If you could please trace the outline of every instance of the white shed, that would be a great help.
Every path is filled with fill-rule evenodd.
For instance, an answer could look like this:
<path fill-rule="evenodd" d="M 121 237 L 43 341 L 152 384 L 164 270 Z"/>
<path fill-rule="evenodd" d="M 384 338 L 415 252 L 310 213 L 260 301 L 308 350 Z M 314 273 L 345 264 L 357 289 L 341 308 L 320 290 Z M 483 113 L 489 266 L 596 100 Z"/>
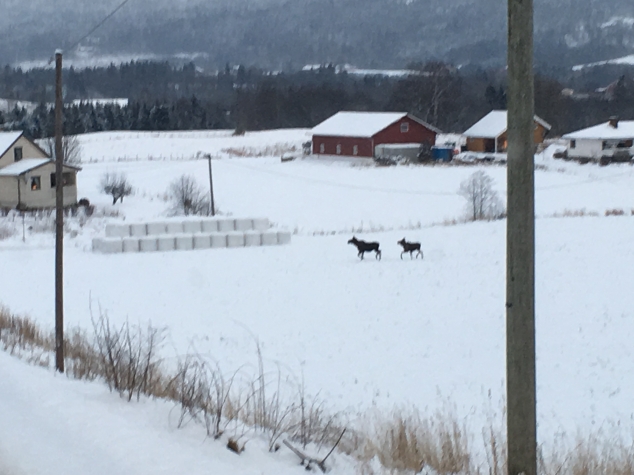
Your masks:
<path fill-rule="evenodd" d="M 615 155 L 627 156 L 628 153 L 630 158 L 634 155 L 634 121 L 621 121 L 617 118 L 612 118 L 607 122 L 600 124 L 564 135 L 563 138 L 568 140 L 568 154 L 569 158 L 582 159 L 599 160 L 603 157 L 615 157 Z"/>

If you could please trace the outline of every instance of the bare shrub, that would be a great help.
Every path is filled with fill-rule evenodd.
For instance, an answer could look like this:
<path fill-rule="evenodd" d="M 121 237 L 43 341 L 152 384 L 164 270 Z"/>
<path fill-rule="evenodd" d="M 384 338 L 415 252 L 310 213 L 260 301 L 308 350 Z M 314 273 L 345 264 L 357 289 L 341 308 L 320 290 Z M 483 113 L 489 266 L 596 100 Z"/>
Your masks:
<path fill-rule="evenodd" d="M 77 136 L 71 136 L 62 136 L 62 151 L 65 163 L 72 165 L 78 165 L 82 163 L 81 150 L 81 145 Z M 55 146 L 55 137 L 48 137 L 41 141 L 44 150 L 51 158 L 56 159 Z"/>
<path fill-rule="evenodd" d="M 122 203 L 124 197 L 132 195 L 133 189 L 128 180 L 125 174 L 121 173 L 107 172 L 102 177 L 100 183 L 100 191 L 113 197 L 113 206 L 119 199 Z"/>
<path fill-rule="evenodd" d="M 162 379 L 160 370 L 161 360 L 158 353 L 163 342 L 165 330 L 153 327 L 150 323 L 145 329 L 139 326 L 131 326 L 127 320 L 119 329 L 112 325 L 106 313 L 101 313 L 98 319 L 93 319 L 93 326 L 95 334 L 95 346 L 97 350 L 101 368 L 101 373 L 110 389 L 118 392 L 130 401 L 135 394 L 138 401 L 141 395 L 156 395 L 156 383 Z"/>
<path fill-rule="evenodd" d="M 483 171 L 477 171 L 461 183 L 458 193 L 467 200 L 466 211 L 469 218 L 474 221 L 481 220 L 499 219 L 504 215 L 504 209 L 502 203 L 497 193 L 493 187 L 494 183 L 492 178 Z"/>
<path fill-rule="evenodd" d="M 201 215 L 208 214 L 210 207 L 207 195 L 203 191 L 198 184 L 193 176 L 187 175 L 183 175 L 170 184 L 169 191 L 170 200 L 172 204 L 171 212 L 176 215 Z"/>

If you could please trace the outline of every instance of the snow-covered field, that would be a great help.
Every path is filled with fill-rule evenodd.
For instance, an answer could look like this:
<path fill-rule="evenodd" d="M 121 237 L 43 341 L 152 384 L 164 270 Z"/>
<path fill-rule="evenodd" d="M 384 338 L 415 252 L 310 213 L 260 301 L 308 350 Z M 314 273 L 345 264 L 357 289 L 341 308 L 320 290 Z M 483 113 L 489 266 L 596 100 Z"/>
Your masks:
<path fill-rule="evenodd" d="M 208 153 L 214 156 L 214 187 L 220 211 L 237 216 L 263 216 L 296 232 L 291 246 L 145 254 L 100 255 L 90 252 L 90 241 L 107 220 L 97 217 L 65 241 L 66 323 L 91 328 L 89 306 L 103 308 L 114 322 L 132 321 L 169 327 L 168 358 L 193 348 L 217 359 L 227 371 L 256 363 L 255 338 L 260 342 L 267 365 L 280 364 L 288 374 L 304 377 L 309 393 L 319 393 L 332 409 L 354 414 L 372 407 L 390 408 L 410 403 L 431 411 L 450 402 L 478 438 L 490 410 L 502 414 L 504 387 L 504 322 L 505 222 L 446 225 L 441 223 L 462 217 L 464 200 L 456 193 L 461 181 L 480 168 L 493 176 L 499 193 L 504 194 L 506 169 L 501 166 L 442 166 L 378 168 L 306 159 L 281 164 L 279 150 L 301 149 L 306 130 L 288 130 L 233 136 L 226 132 L 144 134 L 112 133 L 81 136 L 85 165 L 78 178 L 79 193 L 100 207 L 120 210 L 119 221 L 166 216 L 165 193 L 170 182 L 183 173 L 193 174 L 204 187 L 208 179 L 207 160 L 189 159 Z M 558 435 L 583 433 L 615 423 L 632 427 L 634 302 L 630 279 L 634 265 L 634 167 L 626 166 L 599 167 L 551 160 L 549 153 L 539 157 L 536 175 L 537 241 L 537 321 L 539 436 L 546 444 Z M 0 300 L 14 312 L 25 313 L 48 327 L 53 321 L 53 236 L 29 233 L 25 244 L 16 236 L 0 243 Z M 0 382 L 0 406 L 31 392 L 46 394 L 49 383 L 54 398 L 63 399 L 63 385 L 73 385 L 69 397 L 107 402 L 115 417 L 125 418 L 136 410 L 112 401 L 101 388 L 55 380 L 35 369 L 17 366 L 0 354 L 0 381 L 12 381 L 10 392 Z M 125 172 L 137 193 L 114 207 L 98 190 L 99 178 L 107 171 Z M 359 261 L 352 246 L 345 244 L 353 232 L 381 242 L 384 259 Z M 149 416 L 155 429 L 167 426 L 166 408 L 143 405 L 143 415 L 126 419 L 124 430 L 132 431 Z M 421 240 L 426 258 L 422 261 L 400 260 L 397 239 Z M 198 456 L 200 439 L 184 437 L 175 443 L 184 456 Z M 11 450 L 8 432 L 0 430 L 0 450 Z M 604 217 L 609 209 L 622 209 L 626 216 Z M 597 216 L 554 217 L 573 213 Z M 24 404 L 39 403 L 33 394 Z M 167 430 L 156 438 L 172 438 Z"/>

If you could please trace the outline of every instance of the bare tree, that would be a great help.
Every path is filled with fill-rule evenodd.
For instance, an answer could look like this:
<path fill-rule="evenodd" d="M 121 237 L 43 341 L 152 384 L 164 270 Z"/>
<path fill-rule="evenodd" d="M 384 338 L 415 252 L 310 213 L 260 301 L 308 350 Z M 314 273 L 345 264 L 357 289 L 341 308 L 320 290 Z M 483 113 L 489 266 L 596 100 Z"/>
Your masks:
<path fill-rule="evenodd" d="M 503 205 L 496 191 L 493 187 L 494 183 L 493 179 L 483 171 L 477 171 L 461 183 L 458 194 L 464 197 L 467 201 L 466 207 L 469 218 L 474 221 L 479 220 L 495 219 L 503 216 Z"/>
<path fill-rule="evenodd" d="M 101 178 L 100 188 L 102 192 L 111 195 L 113 199 L 113 206 L 119 200 L 123 203 L 123 198 L 132 194 L 133 193 L 133 189 L 128 180 L 125 174 L 121 173 L 120 174 L 108 172 Z"/>
<path fill-rule="evenodd" d="M 76 136 L 71 135 L 62 137 L 62 148 L 64 159 L 64 163 L 72 165 L 78 165 L 82 162 L 81 153 L 81 144 Z M 52 158 L 55 159 L 55 137 L 49 137 L 44 139 L 43 139 L 41 143 L 45 152 Z"/>
<path fill-rule="evenodd" d="M 178 215 L 184 214 L 185 216 L 194 215 L 203 215 L 208 213 L 209 207 L 209 202 L 205 192 L 200 187 L 193 176 L 187 175 L 183 175 L 170 184 L 169 193 L 170 199 L 172 203 L 172 213 Z"/>

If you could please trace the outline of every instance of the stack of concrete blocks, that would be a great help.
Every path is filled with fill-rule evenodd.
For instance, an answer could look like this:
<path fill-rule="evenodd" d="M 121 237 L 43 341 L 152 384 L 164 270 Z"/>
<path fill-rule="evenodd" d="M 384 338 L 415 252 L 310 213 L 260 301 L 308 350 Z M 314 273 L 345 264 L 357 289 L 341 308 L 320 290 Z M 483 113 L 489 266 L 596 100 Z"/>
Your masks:
<path fill-rule="evenodd" d="M 287 231 L 279 231 L 271 228 L 267 218 L 194 218 L 188 219 L 159 221 L 146 223 L 108 224 L 105 231 L 106 237 L 93 239 L 93 251 L 109 254 L 116 253 L 196 250 L 261 246 L 287 244 L 291 243 L 291 233 Z"/>

